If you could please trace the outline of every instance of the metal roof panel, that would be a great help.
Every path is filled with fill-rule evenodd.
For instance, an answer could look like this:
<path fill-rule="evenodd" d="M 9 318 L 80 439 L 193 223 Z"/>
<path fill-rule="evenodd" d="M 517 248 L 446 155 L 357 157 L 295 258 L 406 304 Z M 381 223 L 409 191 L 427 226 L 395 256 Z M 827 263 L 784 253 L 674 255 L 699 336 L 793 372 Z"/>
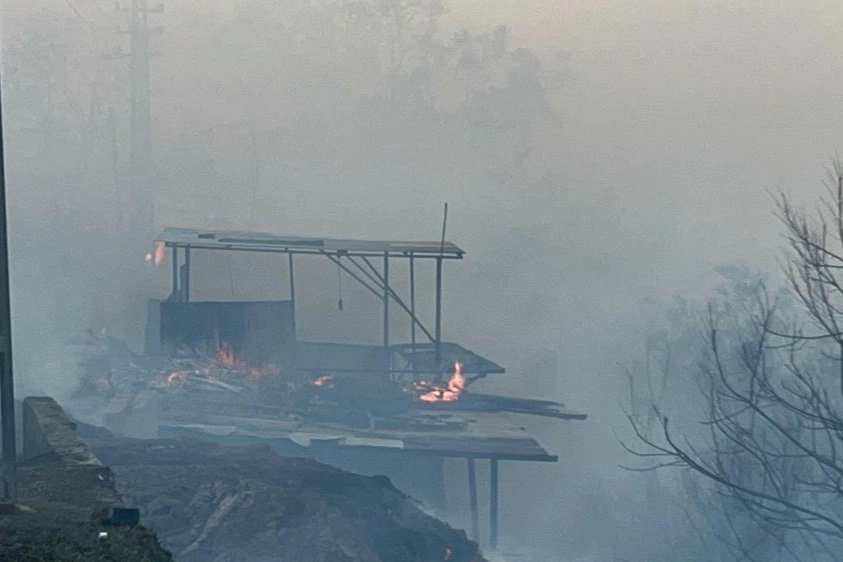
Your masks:
<path fill-rule="evenodd" d="M 416 257 L 430 257 L 461 258 L 465 252 L 452 242 L 389 240 L 368 240 L 284 235 L 258 232 L 212 230 L 167 227 L 156 240 L 170 246 L 239 251 L 302 252 L 359 255 L 374 255 L 387 253 L 393 255 L 407 256 L 412 254 Z"/>

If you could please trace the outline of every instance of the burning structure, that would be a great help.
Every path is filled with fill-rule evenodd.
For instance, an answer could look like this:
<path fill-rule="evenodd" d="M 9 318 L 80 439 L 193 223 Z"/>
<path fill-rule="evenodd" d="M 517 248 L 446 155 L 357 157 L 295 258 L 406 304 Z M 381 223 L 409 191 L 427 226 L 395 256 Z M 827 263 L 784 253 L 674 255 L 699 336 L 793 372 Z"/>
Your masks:
<path fill-rule="evenodd" d="M 171 228 L 165 229 L 145 259 L 159 266 L 171 255 L 172 293 L 150 307 L 147 354 L 112 363 L 99 381 L 100 391 L 110 396 L 108 426 L 128 434 L 150 422 L 159 437 L 193 437 L 233 444 L 268 443 L 284 455 L 309 457 L 362 474 L 386 474 L 404 491 L 437 509 L 445 509 L 443 463 L 445 458 L 466 459 L 473 538 L 479 540 L 479 524 L 476 463 L 481 460 L 490 462 L 489 544 L 496 545 L 498 533 L 498 466 L 501 461 L 554 462 L 558 459 L 504 415 L 514 413 L 578 420 L 586 418 L 558 403 L 476 393 L 470 387 L 481 378 L 504 373 L 504 368 L 456 343 L 442 340 L 442 275 L 445 262 L 463 259 L 464 251 L 450 242 L 367 241 Z M 383 339 L 377 344 L 307 341 L 299 338 L 296 330 L 297 308 L 296 263 L 303 259 L 326 259 L 376 297 L 383 311 Z M 192 257 L 198 252 L 245 252 L 286 256 L 288 299 L 267 301 L 196 301 L 191 298 Z M 416 311 L 416 261 L 433 260 L 435 270 L 433 330 L 424 325 Z M 400 259 L 409 262 L 409 294 L 404 299 L 390 281 L 390 264 Z M 390 320 L 395 306 L 405 314 L 410 323 L 410 342 L 390 342 Z"/>

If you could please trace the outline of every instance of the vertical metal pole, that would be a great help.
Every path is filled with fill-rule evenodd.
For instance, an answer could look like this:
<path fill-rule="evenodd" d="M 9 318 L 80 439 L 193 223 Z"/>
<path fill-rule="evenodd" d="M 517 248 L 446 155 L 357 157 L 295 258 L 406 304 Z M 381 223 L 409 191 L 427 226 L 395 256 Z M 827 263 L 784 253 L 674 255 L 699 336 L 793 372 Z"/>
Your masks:
<path fill-rule="evenodd" d="M 499 524 L 498 521 L 498 464 L 499 460 L 493 457 L 490 461 L 490 545 L 492 549 L 497 548 Z"/>
<path fill-rule="evenodd" d="M 178 262 L 179 258 L 178 253 L 178 247 L 173 245 L 172 252 L 172 298 L 175 302 L 180 300 L 179 287 L 179 266 Z"/>
<path fill-rule="evenodd" d="M 410 291 L 411 337 L 412 362 L 413 378 L 415 381 L 418 377 L 418 368 L 416 358 L 416 317 L 415 294 L 415 271 L 414 264 L 415 262 L 413 254 L 411 252 L 409 263 Z"/>
<path fill-rule="evenodd" d="M 183 282 L 183 286 L 184 302 L 186 303 L 190 302 L 190 294 L 191 284 L 190 280 L 191 274 L 191 248 L 186 245 L 185 252 L 184 277 Z"/>
<path fill-rule="evenodd" d="M 294 267 L 294 259 L 293 253 L 288 253 L 289 284 L 290 292 L 290 298 L 292 310 L 292 322 L 293 340 L 296 341 L 296 303 L 295 290 Z"/>
<path fill-rule="evenodd" d="M 151 132 L 152 128 L 150 82 L 150 32 L 148 21 L 150 13 L 159 12 L 160 8 L 148 8 L 148 0 L 131 0 L 129 22 L 130 46 L 130 97 L 129 101 L 130 115 L 130 149 L 129 156 L 131 181 L 128 192 L 131 199 L 131 228 L 134 233 L 148 233 L 154 225 L 154 188 L 152 182 L 151 161 L 152 147 Z"/>
<path fill-rule="evenodd" d="M 436 262 L 436 291 L 435 346 L 435 365 L 438 375 L 441 371 L 441 311 L 442 289 L 442 270 L 445 242 L 448 212 L 448 203 L 446 202 L 444 206 L 444 211 L 440 249 L 440 253 Z"/>
<path fill-rule="evenodd" d="M 411 331 L 411 340 L 413 353 L 415 353 L 416 335 L 416 318 L 415 295 L 415 279 L 414 260 L 414 256 L 410 254 L 409 266 L 410 286 Z"/>
<path fill-rule="evenodd" d="M 15 503 L 17 498 L 16 443 L 14 388 L 12 360 L 12 347 L 8 250 L 8 238 L 5 181 L 4 155 L 2 121 L 2 104 L 0 101 L 0 431 L 2 431 L 2 459 L 4 471 L 4 489 L 6 502 Z"/>
<path fill-rule="evenodd" d="M 479 542 L 479 529 L 478 504 L 475 463 L 475 459 L 471 457 L 467 458 L 469 483 L 470 505 L 472 529 L 472 539 Z"/>
<path fill-rule="evenodd" d="M 110 133 L 112 166 L 112 179 L 116 206 L 115 217 L 115 230 L 118 234 L 124 232 L 124 227 L 123 214 L 126 207 L 124 203 L 121 183 L 119 166 L 117 129 L 115 112 L 112 108 L 109 112 L 108 121 Z"/>
<path fill-rule="evenodd" d="M 443 258 L 439 256 L 436 260 L 436 277 L 435 300 L 435 365 L 438 372 L 441 368 L 440 366 L 441 354 L 440 346 L 441 340 L 441 318 L 442 314 L 441 310 L 442 300 L 442 274 Z"/>
<path fill-rule="evenodd" d="M 388 347 L 389 343 L 389 258 L 388 253 L 384 253 L 383 270 L 383 280 L 384 284 L 383 291 L 383 343 L 384 347 Z"/>

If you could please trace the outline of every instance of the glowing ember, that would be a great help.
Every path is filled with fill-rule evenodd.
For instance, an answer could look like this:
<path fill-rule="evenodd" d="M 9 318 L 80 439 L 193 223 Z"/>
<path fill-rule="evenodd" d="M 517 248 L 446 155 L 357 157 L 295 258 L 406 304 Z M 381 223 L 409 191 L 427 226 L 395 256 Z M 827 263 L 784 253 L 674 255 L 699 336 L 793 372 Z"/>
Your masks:
<path fill-rule="evenodd" d="M 145 262 L 159 266 L 163 262 L 165 254 L 165 243 L 162 241 L 156 241 L 154 251 L 146 253 L 145 258 Z"/>
<path fill-rule="evenodd" d="M 323 374 L 313 381 L 313 384 L 320 387 L 325 386 L 333 380 L 333 375 L 327 374 Z"/>
<path fill-rule="evenodd" d="M 228 342 L 221 342 L 215 357 L 215 362 L 216 366 L 245 374 L 254 380 L 262 378 L 266 376 L 275 375 L 279 373 L 278 365 L 271 363 L 255 365 L 236 356 L 233 347 Z"/>
<path fill-rule="evenodd" d="M 449 380 L 446 387 L 435 387 L 419 396 L 420 400 L 428 402 L 455 401 L 459 399 L 461 393 L 464 389 L 466 384 L 465 378 L 462 373 L 462 363 L 456 362 L 454 366 L 454 371 Z"/>
<path fill-rule="evenodd" d="M 231 346 L 228 343 L 224 342 L 219 345 L 220 346 L 219 350 L 217 354 L 217 361 L 222 365 L 228 367 L 234 367 L 238 364 Z"/>
<path fill-rule="evenodd" d="M 269 364 L 263 365 L 256 367 L 248 367 L 248 375 L 251 379 L 255 380 L 263 378 L 263 377 L 278 374 L 278 367 L 274 364 Z"/>
<path fill-rule="evenodd" d="M 231 344 L 222 341 L 215 355 L 206 358 L 200 362 L 190 364 L 169 372 L 165 378 L 166 386 L 172 386 L 176 383 L 185 383 L 191 377 L 197 377 L 201 379 L 208 379 L 221 382 L 224 377 L 241 376 L 256 380 L 269 376 L 276 376 L 280 374 L 279 367 L 274 363 L 257 364 L 249 362 L 237 357 Z"/>

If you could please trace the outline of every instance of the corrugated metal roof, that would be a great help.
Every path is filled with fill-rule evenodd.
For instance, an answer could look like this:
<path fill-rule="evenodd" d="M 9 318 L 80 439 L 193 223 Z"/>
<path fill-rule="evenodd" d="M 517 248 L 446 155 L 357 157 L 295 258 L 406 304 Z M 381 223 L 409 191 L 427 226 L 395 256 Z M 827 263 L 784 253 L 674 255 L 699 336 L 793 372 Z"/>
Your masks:
<path fill-rule="evenodd" d="M 381 256 L 385 254 L 398 257 L 405 257 L 411 254 L 415 257 L 442 257 L 452 259 L 462 258 L 464 251 L 452 242 L 428 241 L 368 240 L 291 236 L 258 232 L 207 230 L 167 227 L 156 240 L 164 243 L 168 246 L 187 247 L 203 249 L 289 253 L 316 253 Z"/>

